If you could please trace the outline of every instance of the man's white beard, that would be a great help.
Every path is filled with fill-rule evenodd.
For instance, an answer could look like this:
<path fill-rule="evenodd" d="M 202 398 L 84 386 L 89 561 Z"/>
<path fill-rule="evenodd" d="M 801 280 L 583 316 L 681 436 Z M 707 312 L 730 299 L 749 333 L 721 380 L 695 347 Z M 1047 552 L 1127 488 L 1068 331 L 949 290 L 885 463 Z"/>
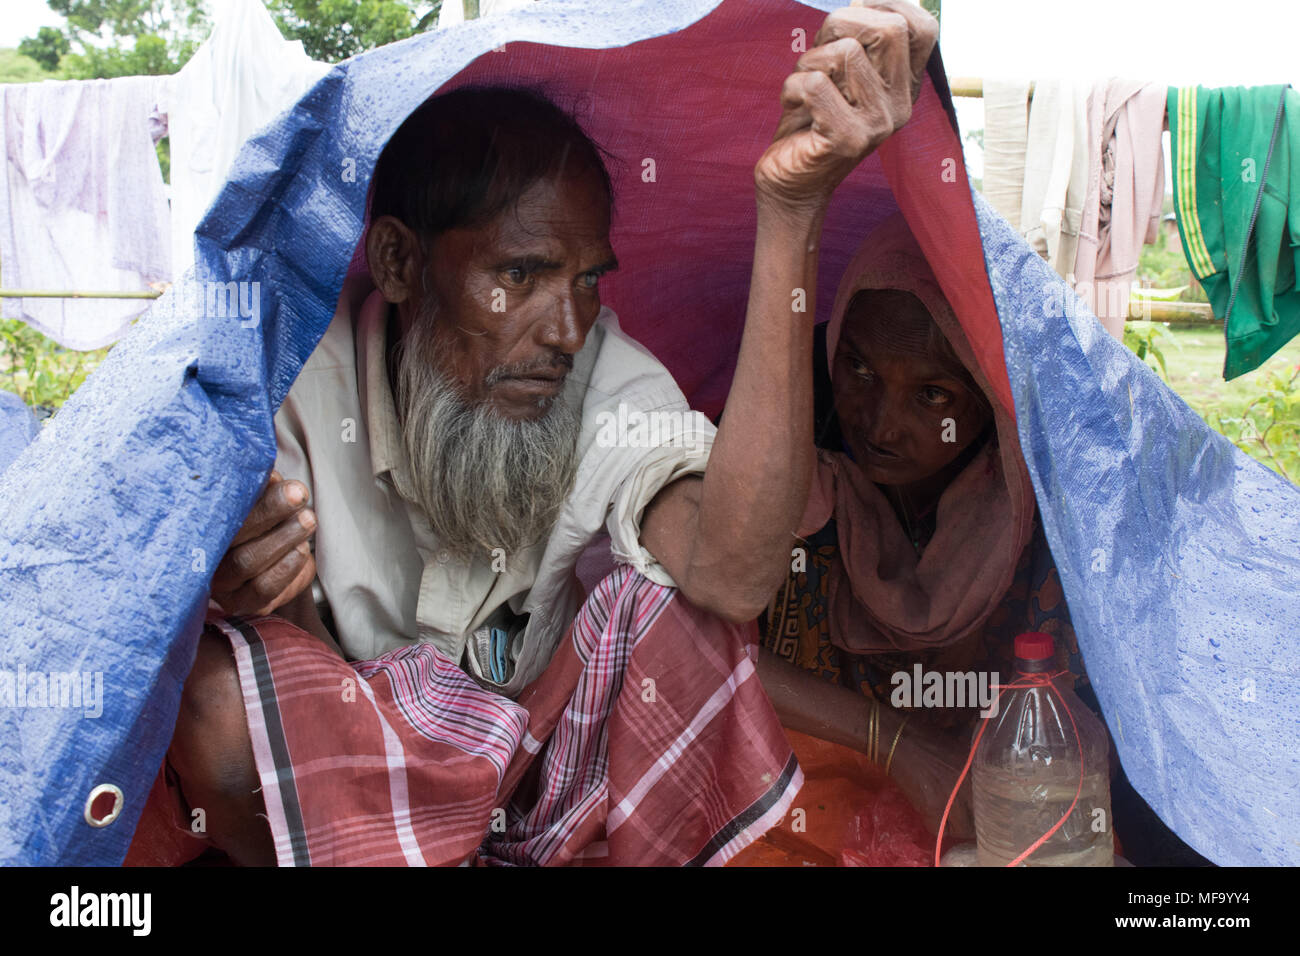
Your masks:
<path fill-rule="evenodd" d="M 537 420 L 514 421 L 498 415 L 488 403 L 467 406 L 433 362 L 434 316 L 421 314 L 409 332 L 399 354 L 396 395 L 403 439 L 417 498 L 442 546 L 458 558 L 493 557 L 496 548 L 510 556 L 548 536 L 572 487 L 577 467 L 577 440 L 581 424 L 580 411 L 559 394 L 546 414 Z"/>

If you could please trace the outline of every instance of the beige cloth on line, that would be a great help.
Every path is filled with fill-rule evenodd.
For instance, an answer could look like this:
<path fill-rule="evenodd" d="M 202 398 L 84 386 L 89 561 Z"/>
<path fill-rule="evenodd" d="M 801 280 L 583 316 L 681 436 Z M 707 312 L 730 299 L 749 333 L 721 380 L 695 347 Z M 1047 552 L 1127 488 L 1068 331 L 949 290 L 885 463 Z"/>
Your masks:
<path fill-rule="evenodd" d="M 1028 119 L 1028 97 L 1030 83 L 1026 80 L 1005 80 L 989 79 L 984 81 L 983 96 L 985 118 L 983 195 L 997 212 L 1019 230 L 1025 173 L 1025 160 Z"/>
<path fill-rule="evenodd" d="M 855 292 L 865 289 L 893 289 L 911 292 L 924 304 L 994 408 L 997 434 L 948 485 L 938 502 L 936 532 L 919 557 L 885 497 L 846 454 L 819 450 L 813 485 L 799 533 L 806 537 L 836 518 L 839 548 L 830 571 L 829 608 L 832 642 L 853 654 L 934 648 L 954 644 L 982 626 L 1003 601 L 1033 530 L 1036 499 L 1020 449 L 1014 419 L 1000 404 L 982 373 L 960 325 L 900 213 L 876 228 L 859 249 L 841 281 L 827 332 L 827 355 L 833 376 L 834 358 L 845 313 Z"/>
<path fill-rule="evenodd" d="M 1027 242 L 1062 277 L 1069 278 L 1074 269 L 1090 168 L 1087 129 L 1087 100 L 1090 86 L 1070 81 L 1046 79 L 1036 83 L 1030 109 L 1026 147 L 1020 229 Z"/>
<path fill-rule="evenodd" d="M 1088 100 L 1088 143 L 1091 157 L 1087 193 L 1074 271 L 1075 288 L 1112 336 L 1122 340 L 1131 286 L 1136 274 L 1142 246 L 1158 240 L 1164 197 L 1163 133 L 1167 87 L 1158 84 L 1112 79 L 1095 84 Z"/>

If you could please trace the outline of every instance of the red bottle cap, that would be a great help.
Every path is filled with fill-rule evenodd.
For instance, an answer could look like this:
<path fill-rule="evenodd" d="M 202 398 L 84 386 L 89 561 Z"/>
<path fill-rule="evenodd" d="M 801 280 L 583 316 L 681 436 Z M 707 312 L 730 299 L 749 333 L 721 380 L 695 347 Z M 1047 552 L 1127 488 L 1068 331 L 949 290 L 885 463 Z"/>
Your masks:
<path fill-rule="evenodd" d="M 1016 636 L 1014 644 L 1014 653 L 1016 658 L 1031 661 L 1045 660 L 1053 658 L 1055 654 L 1053 636 L 1039 632 L 1030 632 Z"/>

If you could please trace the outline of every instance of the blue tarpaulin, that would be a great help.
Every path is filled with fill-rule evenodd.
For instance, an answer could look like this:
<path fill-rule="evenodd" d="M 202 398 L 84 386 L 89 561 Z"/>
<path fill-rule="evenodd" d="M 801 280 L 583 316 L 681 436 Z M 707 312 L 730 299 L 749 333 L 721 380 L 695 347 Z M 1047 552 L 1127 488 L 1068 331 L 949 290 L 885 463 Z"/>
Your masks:
<path fill-rule="evenodd" d="M 35 415 L 19 396 L 9 392 L 0 392 L 0 473 L 4 470 L 39 433 L 40 427 Z"/>
<path fill-rule="evenodd" d="M 734 364 L 752 255 L 752 167 L 775 128 L 781 82 L 835 0 L 810 6 L 783 0 L 637 0 L 618 4 L 553 1 L 385 47 L 339 65 L 287 113 L 248 142 L 197 235 L 197 271 L 172 287 L 0 479 L 0 671 L 23 675 L 102 674 L 102 714 L 68 706 L 0 705 L 0 864 L 115 864 L 121 861 L 170 737 L 215 566 L 261 488 L 276 455 L 272 415 L 328 324 L 363 227 L 367 183 L 379 151 L 404 117 L 436 91 L 466 82 L 497 81 L 538 85 L 568 107 L 617 158 L 614 245 L 623 264 L 606 294 L 625 327 L 660 355 L 697 408 L 717 414 Z M 1214 433 L 1127 350 L 1109 338 L 1063 284 L 995 214 L 971 204 L 956 133 L 938 55 L 914 120 L 840 189 L 825 228 L 818 303 L 827 310 L 841 270 L 869 227 L 901 207 L 934 262 L 947 220 L 981 238 L 988 272 L 977 254 L 943 267 L 996 306 L 987 321 L 961 316 L 976 349 L 1005 362 L 999 386 L 1018 411 L 1021 438 L 1089 672 L 1131 781 L 1180 836 L 1217 863 L 1300 862 L 1297 623 L 1300 619 L 1300 490 L 1271 474 Z M 126 801 L 117 823 L 94 829 L 83 818 L 87 795 L 102 782 L 120 786 Z M 1044 308 L 1045 290 L 1069 305 L 1064 316 Z"/>

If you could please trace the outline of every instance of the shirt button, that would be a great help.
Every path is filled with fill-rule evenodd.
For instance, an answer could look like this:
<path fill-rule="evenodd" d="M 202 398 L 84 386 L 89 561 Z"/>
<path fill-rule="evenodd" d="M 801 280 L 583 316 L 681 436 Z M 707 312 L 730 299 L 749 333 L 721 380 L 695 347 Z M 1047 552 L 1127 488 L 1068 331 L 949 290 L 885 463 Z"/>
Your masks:
<path fill-rule="evenodd" d="M 124 794 L 120 788 L 111 784 L 100 784 L 92 789 L 86 801 L 83 817 L 90 826 L 98 828 L 106 827 L 118 818 L 124 806 Z"/>
<path fill-rule="evenodd" d="M 440 550 L 437 555 L 437 560 L 439 564 L 445 564 L 449 562 L 451 558 L 450 553 L 446 550 Z"/>

